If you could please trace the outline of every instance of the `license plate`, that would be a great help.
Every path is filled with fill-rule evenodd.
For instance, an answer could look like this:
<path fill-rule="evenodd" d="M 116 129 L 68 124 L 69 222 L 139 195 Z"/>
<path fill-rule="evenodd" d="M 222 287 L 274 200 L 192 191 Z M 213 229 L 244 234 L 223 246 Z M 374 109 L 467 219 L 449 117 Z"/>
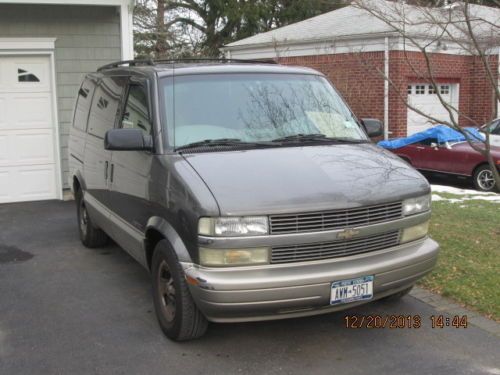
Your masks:
<path fill-rule="evenodd" d="M 354 302 L 360 300 L 368 300 L 373 298 L 373 284 L 374 276 L 365 276 L 358 278 L 338 281 L 331 283 L 331 296 L 330 300 L 332 305 Z"/>

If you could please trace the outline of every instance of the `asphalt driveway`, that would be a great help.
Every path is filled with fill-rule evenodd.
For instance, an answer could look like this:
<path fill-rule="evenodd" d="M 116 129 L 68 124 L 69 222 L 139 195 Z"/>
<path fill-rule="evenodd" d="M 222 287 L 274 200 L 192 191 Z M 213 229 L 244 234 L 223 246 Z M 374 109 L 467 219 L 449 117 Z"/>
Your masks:
<path fill-rule="evenodd" d="M 211 325 L 206 336 L 197 341 L 179 344 L 164 338 L 157 325 L 153 311 L 148 273 L 118 247 L 111 246 L 98 250 L 85 249 L 79 242 L 73 202 L 52 202 L 0 205 L 0 374 L 278 374 L 500 374 L 500 338 L 476 327 L 431 329 L 430 316 L 440 313 L 409 295 L 399 302 L 378 302 L 348 311 L 348 315 L 387 314 L 419 314 L 422 318 L 422 327 L 418 329 L 345 329 L 345 312 L 309 318 L 251 324 Z"/>

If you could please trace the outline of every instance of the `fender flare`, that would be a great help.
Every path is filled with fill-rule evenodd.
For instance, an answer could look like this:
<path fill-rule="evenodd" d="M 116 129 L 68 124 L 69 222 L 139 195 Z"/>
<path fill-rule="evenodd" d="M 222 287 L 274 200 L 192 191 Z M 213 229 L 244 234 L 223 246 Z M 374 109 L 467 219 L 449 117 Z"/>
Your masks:
<path fill-rule="evenodd" d="M 73 193 L 76 193 L 72 190 L 74 190 L 74 180 L 76 179 L 78 182 L 83 192 L 84 191 L 87 189 L 85 181 L 82 175 L 80 170 L 77 170 L 74 174 L 72 179 L 70 187 Z"/>
<path fill-rule="evenodd" d="M 167 239 L 174 250 L 180 262 L 193 263 L 188 251 L 183 241 L 173 226 L 164 219 L 158 216 L 154 216 L 149 219 L 147 223 L 145 233 L 147 238 L 149 230 L 154 230 L 162 234 L 165 239 Z"/>

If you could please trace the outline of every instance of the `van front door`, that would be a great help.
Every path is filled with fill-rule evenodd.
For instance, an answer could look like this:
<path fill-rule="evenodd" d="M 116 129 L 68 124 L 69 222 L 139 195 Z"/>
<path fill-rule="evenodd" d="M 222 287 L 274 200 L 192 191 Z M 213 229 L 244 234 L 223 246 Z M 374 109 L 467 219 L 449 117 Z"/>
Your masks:
<path fill-rule="evenodd" d="M 117 216 L 114 221 L 113 235 L 119 244 L 141 263 L 146 264 L 142 241 L 144 237 L 147 221 L 152 215 L 152 209 L 150 201 L 149 190 L 150 173 L 153 160 L 153 153 L 144 151 L 112 151 L 112 180 L 110 188 L 111 194 L 111 210 Z M 147 136 L 151 136 L 153 132 L 149 103 L 148 87 L 147 82 L 135 81 L 131 79 L 127 91 L 125 103 L 118 126 L 124 128 L 134 128 L 142 130 Z"/>

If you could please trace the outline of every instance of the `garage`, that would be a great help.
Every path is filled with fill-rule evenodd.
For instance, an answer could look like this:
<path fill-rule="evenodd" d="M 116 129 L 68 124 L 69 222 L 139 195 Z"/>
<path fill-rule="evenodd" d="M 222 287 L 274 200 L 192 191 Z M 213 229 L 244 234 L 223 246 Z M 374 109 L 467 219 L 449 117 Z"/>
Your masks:
<path fill-rule="evenodd" d="M 74 104 L 83 79 L 88 72 L 96 71 L 99 67 L 114 61 L 133 59 L 133 18 L 134 0 L 0 0 L 0 204 L 6 203 L 57 199 L 71 199 L 69 170 L 70 158 L 68 151 L 68 141 L 74 113 Z"/>
<path fill-rule="evenodd" d="M 57 128 L 53 108 L 53 98 L 50 56 L 23 55 L 5 56 L 0 55 L 0 203 L 58 198 L 58 180 L 56 160 L 58 147 L 57 142 Z"/>
<path fill-rule="evenodd" d="M 450 121 L 450 114 L 442 104 L 433 85 L 426 83 L 413 83 L 408 85 L 408 100 L 409 104 L 424 113 L 428 114 L 437 119 Z M 407 121 L 407 135 L 411 135 L 418 132 L 425 130 L 435 125 L 429 119 L 414 111 L 408 108 Z M 459 85 L 455 83 L 441 83 L 436 86 L 441 96 L 446 102 L 451 104 L 454 108 L 458 108 L 458 101 Z"/>

